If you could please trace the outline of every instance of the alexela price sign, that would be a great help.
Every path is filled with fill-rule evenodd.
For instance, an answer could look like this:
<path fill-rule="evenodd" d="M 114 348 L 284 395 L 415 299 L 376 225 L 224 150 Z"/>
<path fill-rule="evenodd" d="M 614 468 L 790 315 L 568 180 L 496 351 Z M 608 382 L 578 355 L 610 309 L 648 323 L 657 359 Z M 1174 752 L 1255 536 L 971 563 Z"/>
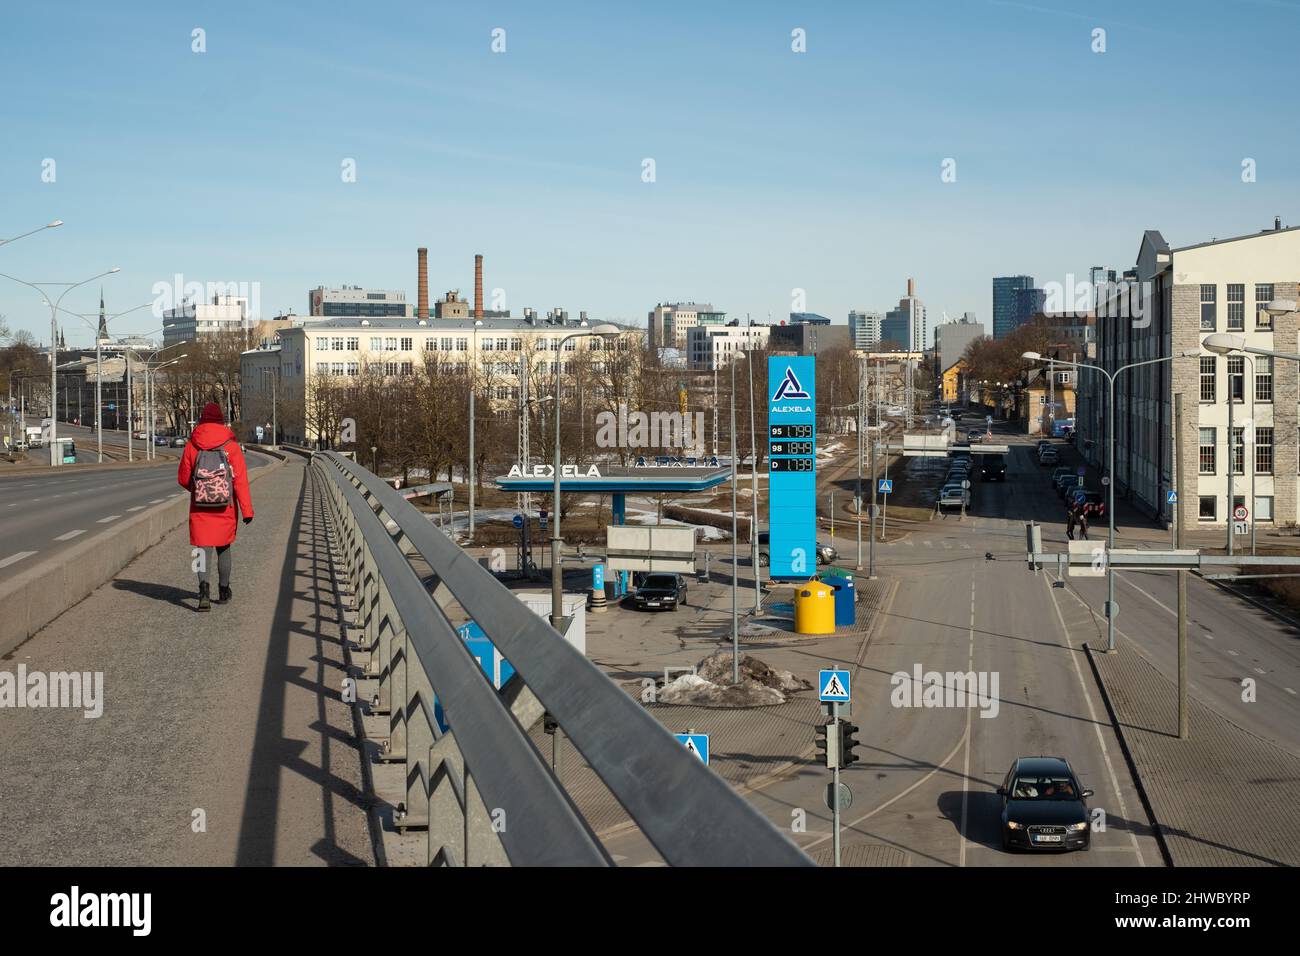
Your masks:
<path fill-rule="evenodd" d="M 815 399 L 815 358 L 811 356 L 770 356 L 768 360 L 768 387 L 769 533 L 770 579 L 805 579 L 815 571 L 816 537 L 815 510 L 816 448 Z"/>

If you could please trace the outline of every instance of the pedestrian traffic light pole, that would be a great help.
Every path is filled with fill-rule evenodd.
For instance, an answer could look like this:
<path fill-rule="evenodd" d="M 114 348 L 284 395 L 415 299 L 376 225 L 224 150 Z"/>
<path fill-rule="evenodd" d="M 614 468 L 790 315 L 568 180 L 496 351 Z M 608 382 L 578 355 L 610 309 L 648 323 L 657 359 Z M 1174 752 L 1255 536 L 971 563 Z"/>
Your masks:
<path fill-rule="evenodd" d="M 840 798 L 840 766 L 842 755 L 842 741 L 840 737 L 839 702 L 831 702 L 831 725 L 835 730 L 837 748 L 840 752 L 834 762 L 832 786 L 832 816 L 833 838 L 833 863 L 836 868 L 840 867 L 841 857 L 840 832 L 841 823 Z"/>

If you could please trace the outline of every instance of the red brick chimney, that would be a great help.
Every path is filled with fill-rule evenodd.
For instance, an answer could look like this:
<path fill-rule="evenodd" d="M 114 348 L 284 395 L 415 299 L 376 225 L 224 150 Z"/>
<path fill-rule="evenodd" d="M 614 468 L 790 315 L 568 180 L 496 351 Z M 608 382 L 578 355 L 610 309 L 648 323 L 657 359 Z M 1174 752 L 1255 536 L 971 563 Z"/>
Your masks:
<path fill-rule="evenodd" d="M 475 255 L 475 268 L 474 319 L 478 321 L 483 319 L 483 276 L 482 272 L 483 262 L 483 257 L 480 253 Z"/>
<path fill-rule="evenodd" d="M 429 318 L 428 287 L 427 260 L 427 248 L 421 246 L 418 250 L 418 280 L 417 303 L 417 318 L 424 319 Z"/>
<path fill-rule="evenodd" d="M 908 297 L 915 297 L 915 283 L 913 278 L 909 278 L 907 285 L 907 293 Z"/>

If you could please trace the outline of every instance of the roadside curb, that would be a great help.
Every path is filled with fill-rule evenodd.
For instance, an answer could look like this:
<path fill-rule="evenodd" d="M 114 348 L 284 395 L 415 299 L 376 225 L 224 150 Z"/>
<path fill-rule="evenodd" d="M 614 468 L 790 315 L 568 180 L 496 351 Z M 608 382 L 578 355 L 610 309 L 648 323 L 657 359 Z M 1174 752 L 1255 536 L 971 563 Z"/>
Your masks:
<path fill-rule="evenodd" d="M 1198 570 L 1193 570 L 1191 573 L 1207 583 L 1211 584 L 1232 595 L 1246 601 L 1258 609 L 1300 631 L 1300 619 L 1293 618 L 1258 599 L 1224 582 L 1208 579 Z"/>
<path fill-rule="evenodd" d="M 65 612 L 78 604 L 187 520 L 189 508 L 189 496 L 178 494 L 64 550 L 56 556 L 26 569 L 0 589 L 0 657 L 8 655 Z M 284 460 L 273 460 L 269 465 L 259 468 L 249 476 L 250 484 L 285 464 Z"/>
<path fill-rule="evenodd" d="M 1175 866 L 1165 838 L 1163 827 L 1155 812 L 1119 718 L 1098 667 L 1090 644 L 1084 642 L 1083 647 L 1109 718 L 1113 727 L 1140 800 L 1149 820 L 1152 822 L 1153 832 L 1165 866 L 1171 868 Z"/>

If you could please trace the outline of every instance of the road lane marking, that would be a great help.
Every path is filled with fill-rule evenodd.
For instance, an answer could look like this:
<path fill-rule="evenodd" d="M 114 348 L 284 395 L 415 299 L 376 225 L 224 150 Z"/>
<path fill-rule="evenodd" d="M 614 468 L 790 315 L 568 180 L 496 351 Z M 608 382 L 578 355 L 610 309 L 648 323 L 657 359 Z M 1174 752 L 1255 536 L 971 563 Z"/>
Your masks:
<path fill-rule="evenodd" d="M 149 500 L 149 504 L 155 504 L 160 503 L 166 500 L 165 498 L 159 498 L 155 499 Z"/>
<path fill-rule="evenodd" d="M 1043 579 L 1051 598 L 1067 649 L 1071 651 L 1070 657 L 1088 709 L 1089 714 L 1120 811 L 1122 817 L 1126 820 L 1130 819 L 1113 764 L 1101 728 L 1078 658 L 1083 651 L 1075 651 L 1058 602 L 1047 575 Z M 1140 866 L 1145 867 L 1145 861 L 1135 834 L 1131 828 L 1129 832 L 1133 850 L 1136 854 Z M 1075 595 L 1077 602 L 1084 603 Z"/>
<path fill-rule="evenodd" d="M 121 515 L 115 515 L 111 515 L 101 519 L 98 519 L 97 523 L 106 523 L 117 519 L 121 517 Z"/>
<path fill-rule="evenodd" d="M 127 509 L 128 512 L 135 512 L 141 510 L 147 506 L 141 505 L 139 506 L 135 506 Z"/>
<path fill-rule="evenodd" d="M 1130 580 L 1122 573 L 1115 571 L 1115 577 L 1141 593 L 1162 609 L 1172 616 L 1177 617 L 1177 612 L 1166 605 L 1149 592 L 1144 589 Z"/>
<path fill-rule="evenodd" d="M 16 563 L 38 552 L 34 551 L 25 551 L 19 552 L 0 561 L 0 568 L 4 568 Z"/>
<path fill-rule="evenodd" d="M 974 708 L 967 706 L 965 734 L 965 753 L 962 780 L 963 784 L 961 816 L 959 863 L 960 868 L 966 866 L 967 841 L 969 785 L 970 781 L 969 771 L 970 765 L 972 720 Z M 975 600 L 976 592 L 974 577 L 971 578 L 970 621 L 968 633 L 968 673 L 973 673 L 974 669 Z"/>
<path fill-rule="evenodd" d="M 1239 656 L 1238 652 L 1234 650 L 1230 649 L 1226 652 L 1234 657 Z"/>
<path fill-rule="evenodd" d="M 1267 672 L 1263 669 L 1255 666 L 1254 671 L 1261 675 L 1265 675 Z"/>
<path fill-rule="evenodd" d="M 1296 696 L 1297 692 L 1290 687 L 1285 687 L 1284 690 L 1291 695 Z"/>
<path fill-rule="evenodd" d="M 63 541 L 70 540 L 86 532 L 82 529 L 77 529 L 55 537 L 54 540 L 59 541 Z"/>

